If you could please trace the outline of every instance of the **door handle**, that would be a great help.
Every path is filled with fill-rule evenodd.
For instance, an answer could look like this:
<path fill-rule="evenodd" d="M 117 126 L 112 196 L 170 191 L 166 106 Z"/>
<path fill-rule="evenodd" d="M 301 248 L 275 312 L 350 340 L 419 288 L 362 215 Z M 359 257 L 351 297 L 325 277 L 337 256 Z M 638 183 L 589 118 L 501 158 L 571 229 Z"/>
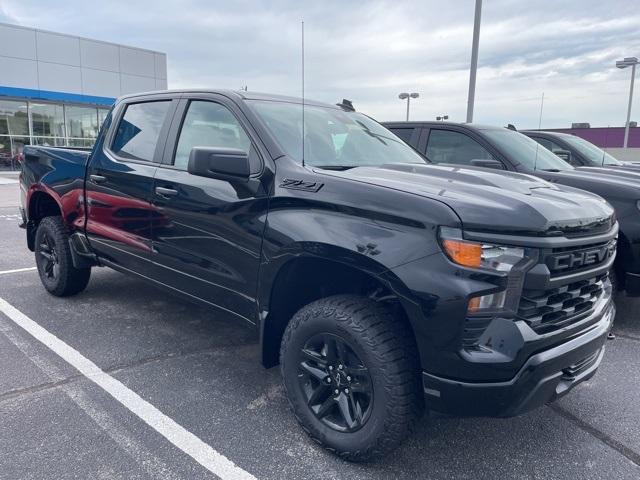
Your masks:
<path fill-rule="evenodd" d="M 96 184 L 102 183 L 106 181 L 107 179 L 106 177 L 99 175 L 91 174 L 90 177 L 90 181 Z"/>
<path fill-rule="evenodd" d="M 155 189 L 155 193 L 160 196 L 165 197 L 169 197 L 178 195 L 178 191 L 174 189 L 162 187 L 156 187 Z"/>

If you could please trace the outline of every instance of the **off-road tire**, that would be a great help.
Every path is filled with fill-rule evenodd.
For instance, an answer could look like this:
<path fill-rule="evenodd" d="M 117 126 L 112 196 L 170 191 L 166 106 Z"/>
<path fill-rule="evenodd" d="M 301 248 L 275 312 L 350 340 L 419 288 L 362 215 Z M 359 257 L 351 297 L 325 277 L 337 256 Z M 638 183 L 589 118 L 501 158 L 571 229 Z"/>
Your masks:
<path fill-rule="evenodd" d="M 61 297 L 74 295 L 84 290 L 89 282 L 91 272 L 91 268 L 75 268 L 73 264 L 67 229 L 60 216 L 51 216 L 43 218 L 38 226 L 35 237 L 35 254 L 36 264 L 41 281 L 46 290 L 53 295 Z M 46 250 L 52 250 L 56 263 L 52 269 L 49 262 L 42 254 L 52 255 Z M 55 275 L 50 274 L 55 270 Z"/>
<path fill-rule="evenodd" d="M 421 383 L 419 358 L 415 339 L 405 319 L 394 316 L 388 306 L 365 297 L 354 295 L 336 295 L 313 302 L 300 309 L 289 322 L 283 337 L 280 354 L 281 370 L 288 400 L 295 415 L 304 430 L 317 442 L 327 449 L 350 461 L 369 461 L 381 458 L 397 447 L 409 433 L 413 424 L 421 416 L 424 409 L 424 400 Z M 319 420 L 308 405 L 298 378 L 300 367 L 300 352 L 306 342 L 320 331 L 344 338 L 368 369 L 373 387 L 373 398 L 370 416 L 358 431 L 351 432 L 341 432 L 327 426 Z"/>

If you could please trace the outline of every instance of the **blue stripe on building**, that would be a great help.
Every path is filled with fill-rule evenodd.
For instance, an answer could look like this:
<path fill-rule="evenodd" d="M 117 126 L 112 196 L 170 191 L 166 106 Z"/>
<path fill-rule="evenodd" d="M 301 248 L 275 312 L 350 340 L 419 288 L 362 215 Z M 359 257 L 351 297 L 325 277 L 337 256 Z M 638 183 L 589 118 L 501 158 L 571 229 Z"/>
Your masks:
<path fill-rule="evenodd" d="M 60 101 L 64 102 L 111 106 L 115 103 L 116 98 L 77 94 L 44 90 L 19 88 L 0 86 L 0 97 L 4 96 L 24 98 L 38 100 Z"/>

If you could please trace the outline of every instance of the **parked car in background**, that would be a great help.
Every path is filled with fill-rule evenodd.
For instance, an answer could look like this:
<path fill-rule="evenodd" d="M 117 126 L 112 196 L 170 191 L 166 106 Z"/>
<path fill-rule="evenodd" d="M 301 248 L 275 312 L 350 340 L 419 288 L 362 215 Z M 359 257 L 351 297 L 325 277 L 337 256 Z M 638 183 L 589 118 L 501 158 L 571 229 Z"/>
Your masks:
<path fill-rule="evenodd" d="M 596 195 L 525 175 L 460 167 L 432 166 L 396 136 L 345 102 L 337 106 L 305 100 L 303 118 L 300 99 L 244 92 L 186 91 L 132 95 L 119 99 L 103 126 L 92 152 L 48 147 L 27 147 L 20 177 L 23 222 L 43 286 L 55 296 L 77 294 L 87 286 L 92 267 L 103 265 L 147 280 L 162 288 L 212 308 L 256 330 L 260 337 L 263 363 L 268 367 L 280 363 L 287 397 L 298 421 L 316 441 L 349 460 L 374 459 L 397 446 L 425 407 L 459 415 L 514 416 L 558 398 L 594 374 L 604 354 L 604 344 L 615 314 L 608 273 L 614 261 L 618 225 L 612 207 Z"/>
<path fill-rule="evenodd" d="M 528 136 L 508 128 L 471 124 L 440 122 L 389 122 L 384 125 L 434 163 L 494 169 L 531 174 L 553 183 L 572 186 L 598 194 L 614 206 L 620 223 L 620 232 L 618 242 L 618 254 L 614 268 L 616 287 L 632 296 L 640 296 L 640 171 L 614 166 L 604 168 L 584 167 L 574 167 Z"/>
<path fill-rule="evenodd" d="M 602 167 L 620 169 L 627 169 L 638 172 L 640 171 L 640 165 L 635 165 L 631 162 L 624 162 L 617 159 L 613 156 L 590 142 L 574 135 L 564 133 L 540 131 L 520 131 L 525 135 L 533 139 L 552 152 L 575 167 Z"/>

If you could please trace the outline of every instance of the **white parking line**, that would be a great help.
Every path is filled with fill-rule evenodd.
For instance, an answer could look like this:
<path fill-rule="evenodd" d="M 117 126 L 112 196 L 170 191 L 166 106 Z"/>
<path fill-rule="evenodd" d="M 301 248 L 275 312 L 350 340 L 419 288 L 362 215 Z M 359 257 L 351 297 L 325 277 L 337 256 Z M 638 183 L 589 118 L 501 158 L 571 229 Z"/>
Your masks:
<path fill-rule="evenodd" d="M 28 268 L 24 268 L 14 269 L 10 270 L 0 271 L 0 275 L 16 273 L 35 270 L 38 268 L 36 267 L 26 267 Z"/>
<path fill-rule="evenodd" d="M 7 317 L 75 368 L 83 375 L 109 394 L 148 425 L 159 433 L 175 446 L 191 457 L 209 471 L 223 480 L 256 480 L 254 476 L 237 466 L 227 458 L 215 450 L 209 445 L 187 430 L 123 384 L 103 371 L 94 363 L 4 300 L 0 297 L 0 312 L 4 313 Z"/>

